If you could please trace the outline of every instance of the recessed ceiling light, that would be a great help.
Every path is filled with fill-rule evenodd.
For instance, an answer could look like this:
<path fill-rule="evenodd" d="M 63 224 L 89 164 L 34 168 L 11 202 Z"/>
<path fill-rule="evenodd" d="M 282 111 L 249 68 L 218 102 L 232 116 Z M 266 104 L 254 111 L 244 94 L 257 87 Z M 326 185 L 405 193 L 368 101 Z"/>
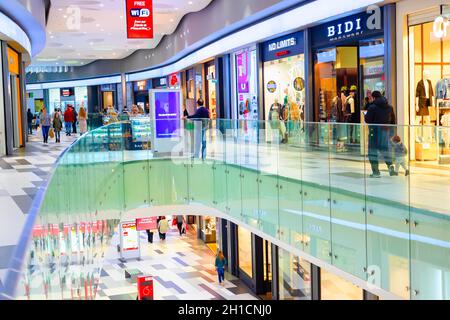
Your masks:
<path fill-rule="evenodd" d="M 67 15 L 63 15 L 63 18 L 67 19 L 65 18 L 69 17 Z"/>
<path fill-rule="evenodd" d="M 106 30 L 102 28 L 101 31 L 102 32 L 104 32 Z"/>
<path fill-rule="evenodd" d="M 61 8 L 59 8 L 58 11 L 63 11 L 63 9 Z"/>
<path fill-rule="evenodd" d="M 170 18 L 170 22 L 174 22 L 174 21 L 173 17 L 171 20 Z"/>
<path fill-rule="evenodd" d="M 191 5 L 194 3 L 191 1 L 189 1 L 188 4 Z"/>
<path fill-rule="evenodd" d="M 100 27 L 100 24 L 96 24 L 96 27 Z"/>

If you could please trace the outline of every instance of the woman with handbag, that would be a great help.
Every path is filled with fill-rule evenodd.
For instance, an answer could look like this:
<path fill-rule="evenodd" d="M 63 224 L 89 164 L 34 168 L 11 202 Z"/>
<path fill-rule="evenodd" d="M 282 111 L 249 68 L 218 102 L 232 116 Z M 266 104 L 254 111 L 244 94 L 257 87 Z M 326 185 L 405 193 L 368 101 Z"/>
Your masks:
<path fill-rule="evenodd" d="M 44 107 L 42 110 L 40 117 L 40 122 L 42 130 L 44 144 L 47 144 L 48 142 L 49 133 L 51 125 L 51 117 L 47 112 L 46 108 Z"/>

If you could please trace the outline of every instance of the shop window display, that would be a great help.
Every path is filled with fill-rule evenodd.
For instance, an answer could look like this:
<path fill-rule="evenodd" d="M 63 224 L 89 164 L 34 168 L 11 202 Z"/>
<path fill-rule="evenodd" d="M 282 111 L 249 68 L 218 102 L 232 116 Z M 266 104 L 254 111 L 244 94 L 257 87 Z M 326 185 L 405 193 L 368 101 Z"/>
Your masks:
<path fill-rule="evenodd" d="M 384 59 L 384 43 L 382 37 L 355 42 L 347 45 L 320 49 L 316 50 L 314 57 L 314 83 L 316 119 L 322 122 L 348 123 L 353 125 L 347 127 L 337 126 L 333 132 L 322 133 L 321 138 L 328 134 L 330 139 L 324 139 L 324 141 L 336 141 L 338 151 L 345 151 L 345 144 L 356 144 L 361 142 L 360 129 L 359 124 L 363 124 L 363 113 L 367 106 L 372 100 L 371 92 L 376 91 L 385 92 Z M 321 127 L 326 130 L 325 126 Z"/>
<path fill-rule="evenodd" d="M 413 135 L 414 155 L 413 160 L 422 161 L 437 161 L 442 164 L 450 164 L 450 137 L 448 127 L 450 123 L 450 35 L 439 35 L 434 29 L 434 21 L 409 26 L 410 75 L 410 123 L 416 126 Z"/>
<path fill-rule="evenodd" d="M 299 131 L 302 127 L 301 122 L 304 118 L 305 94 L 304 53 L 294 56 L 266 62 L 264 64 L 265 94 L 265 109 L 266 119 L 271 122 L 268 140 L 272 141 L 276 141 L 276 137 L 280 137 L 281 143 L 286 143 L 289 138 L 299 137 Z M 290 143 L 295 143 L 295 141 L 290 141 Z"/>
<path fill-rule="evenodd" d="M 251 278 L 253 277 L 252 248 L 252 236 L 251 232 L 244 228 L 240 226 L 238 228 L 238 248 L 239 252 L 238 253 L 239 261 L 238 265 L 240 269 Z"/>
<path fill-rule="evenodd" d="M 279 296 L 280 300 L 311 300 L 311 264 L 305 260 L 298 257 L 289 252 L 279 248 L 278 256 L 279 280 Z"/>

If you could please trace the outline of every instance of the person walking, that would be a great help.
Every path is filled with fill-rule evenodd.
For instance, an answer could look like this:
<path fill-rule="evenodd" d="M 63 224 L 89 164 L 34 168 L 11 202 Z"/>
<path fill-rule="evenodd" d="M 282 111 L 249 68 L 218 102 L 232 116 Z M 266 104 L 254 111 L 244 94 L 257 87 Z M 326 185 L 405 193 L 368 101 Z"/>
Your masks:
<path fill-rule="evenodd" d="M 196 121 L 202 120 L 202 126 L 201 130 L 202 134 L 201 151 L 201 158 L 204 160 L 206 157 L 206 131 L 209 126 L 210 114 L 209 110 L 204 106 L 204 100 L 200 98 L 197 102 L 198 109 L 196 111 L 194 115 L 186 117 L 188 119 L 193 119 Z"/>
<path fill-rule="evenodd" d="M 369 159 L 373 173 L 369 176 L 372 178 L 380 178 L 381 176 L 379 168 L 379 152 L 383 157 L 388 168 L 390 176 L 394 176 L 395 174 L 390 147 L 390 138 L 392 137 L 395 128 L 396 120 L 395 114 L 392 106 L 388 102 L 386 98 L 378 91 L 374 91 L 372 94 L 374 100 L 372 104 L 368 106 L 367 112 L 365 116 L 365 121 L 369 126 Z"/>
<path fill-rule="evenodd" d="M 153 243 L 153 232 L 150 230 L 146 230 L 147 235 L 148 239 L 148 243 Z"/>
<path fill-rule="evenodd" d="M 54 114 L 53 119 L 53 126 L 55 134 L 56 143 L 60 143 L 60 133 L 62 129 L 62 121 L 60 113 L 57 110 Z"/>
<path fill-rule="evenodd" d="M 30 109 L 28 109 L 27 112 L 27 121 L 28 131 L 31 136 L 32 134 L 32 126 L 33 114 L 32 114 Z"/>
<path fill-rule="evenodd" d="M 73 124 L 72 122 L 73 132 L 75 134 L 77 134 L 77 128 L 78 114 L 75 108 L 71 106 L 73 114 Z"/>
<path fill-rule="evenodd" d="M 82 106 L 80 109 L 78 117 L 78 121 L 79 125 L 80 135 L 81 135 L 85 134 L 88 130 L 87 123 L 88 116 L 86 111 L 84 107 Z"/>
<path fill-rule="evenodd" d="M 177 225 L 177 227 L 179 231 L 180 236 L 182 236 L 182 231 L 184 219 L 185 218 L 181 215 L 177 215 L 176 219 Z"/>
<path fill-rule="evenodd" d="M 166 217 L 162 217 L 158 224 L 158 228 L 161 240 L 165 240 L 166 239 L 166 235 L 170 228 L 167 220 Z"/>
<path fill-rule="evenodd" d="M 44 144 L 47 144 L 48 142 L 49 131 L 51 126 L 51 117 L 47 112 L 46 108 L 44 107 L 42 110 L 40 117 L 40 123 L 42 130 Z"/>
<path fill-rule="evenodd" d="M 66 132 L 66 136 L 71 136 L 73 123 L 74 121 L 74 115 L 71 107 L 67 107 L 64 114 L 64 119 Z"/>
<path fill-rule="evenodd" d="M 219 284 L 222 285 L 224 284 L 225 276 L 225 269 L 227 266 L 227 261 L 222 251 L 219 251 L 217 257 L 216 255 L 215 264 L 216 270 L 218 274 Z"/>

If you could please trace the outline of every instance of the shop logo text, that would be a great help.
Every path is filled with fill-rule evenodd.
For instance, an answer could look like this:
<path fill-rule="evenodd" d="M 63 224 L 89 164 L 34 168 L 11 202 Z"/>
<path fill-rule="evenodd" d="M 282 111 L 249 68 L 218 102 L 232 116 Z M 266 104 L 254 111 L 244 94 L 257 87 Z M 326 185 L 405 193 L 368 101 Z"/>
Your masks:
<path fill-rule="evenodd" d="M 362 35 L 363 31 L 361 18 L 350 20 L 345 22 L 330 26 L 327 29 L 328 33 L 327 37 L 331 40 L 340 40 L 341 38 L 345 38 Z M 368 30 L 378 30 L 382 28 L 381 9 L 377 6 L 369 6 L 367 10 L 367 14 L 372 14 L 367 18 L 366 25 Z"/>
<path fill-rule="evenodd" d="M 282 49 L 294 46 L 297 44 L 296 38 L 292 38 L 284 40 L 269 44 L 268 46 L 269 52 L 275 51 L 281 49 Z"/>

